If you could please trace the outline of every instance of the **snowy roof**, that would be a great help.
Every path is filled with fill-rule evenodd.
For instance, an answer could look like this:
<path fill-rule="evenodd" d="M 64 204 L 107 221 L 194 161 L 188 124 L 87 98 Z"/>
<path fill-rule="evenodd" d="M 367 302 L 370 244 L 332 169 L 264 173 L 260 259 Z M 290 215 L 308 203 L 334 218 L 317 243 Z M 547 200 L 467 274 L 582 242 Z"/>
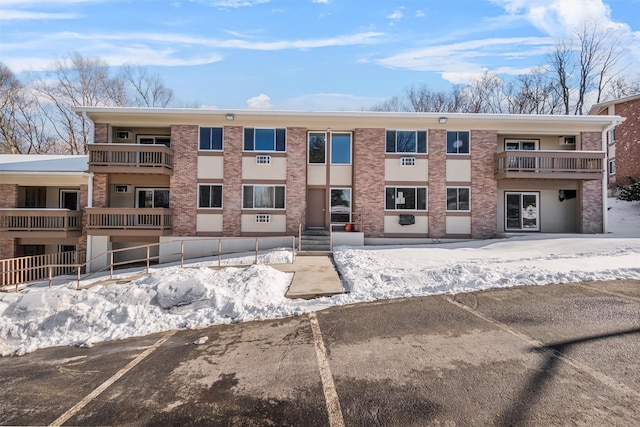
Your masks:
<path fill-rule="evenodd" d="M 88 168 L 88 156 L 82 155 L 32 155 L 10 154 L 0 154 L 0 173 L 5 172 L 59 172 L 76 173 L 87 172 Z"/>

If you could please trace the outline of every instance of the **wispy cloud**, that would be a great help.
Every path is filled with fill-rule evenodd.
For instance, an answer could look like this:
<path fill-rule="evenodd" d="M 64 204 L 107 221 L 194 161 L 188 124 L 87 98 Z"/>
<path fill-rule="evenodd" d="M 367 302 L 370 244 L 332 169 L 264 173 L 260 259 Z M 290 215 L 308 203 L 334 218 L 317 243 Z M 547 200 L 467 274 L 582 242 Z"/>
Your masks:
<path fill-rule="evenodd" d="M 403 7 L 402 7 L 395 9 L 391 14 L 386 17 L 392 21 L 395 21 L 400 20 L 403 16 Z"/>
<path fill-rule="evenodd" d="M 327 4 L 331 1 L 329 0 L 312 0 L 313 3 L 323 4 Z"/>
<path fill-rule="evenodd" d="M 210 5 L 215 7 L 226 8 L 231 8 L 250 7 L 259 4 L 269 3 L 272 0 L 218 0 L 216 1 L 207 1 L 206 3 Z"/>
<path fill-rule="evenodd" d="M 34 20 L 67 20 L 80 18 L 81 15 L 73 13 L 58 13 L 36 12 L 9 10 L 0 10 L 0 21 Z"/>

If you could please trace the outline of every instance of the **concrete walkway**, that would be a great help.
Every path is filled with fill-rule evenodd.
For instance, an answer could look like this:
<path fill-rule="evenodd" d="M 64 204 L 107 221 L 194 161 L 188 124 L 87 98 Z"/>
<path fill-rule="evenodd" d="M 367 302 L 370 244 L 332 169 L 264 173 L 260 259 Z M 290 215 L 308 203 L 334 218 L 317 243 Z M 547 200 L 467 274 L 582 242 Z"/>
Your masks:
<path fill-rule="evenodd" d="M 293 272 L 294 276 L 288 290 L 285 295 L 288 298 L 310 298 L 334 295 L 344 293 L 344 289 L 341 280 L 330 255 L 314 255 L 312 256 L 297 256 L 293 264 L 284 264 L 272 265 L 272 267 L 280 271 L 287 272 Z"/>

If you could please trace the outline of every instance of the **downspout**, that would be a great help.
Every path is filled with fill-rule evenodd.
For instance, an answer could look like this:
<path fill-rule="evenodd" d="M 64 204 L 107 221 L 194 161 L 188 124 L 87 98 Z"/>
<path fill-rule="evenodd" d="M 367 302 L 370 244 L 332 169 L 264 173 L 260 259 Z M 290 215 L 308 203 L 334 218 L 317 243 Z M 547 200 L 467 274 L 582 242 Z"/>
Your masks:
<path fill-rule="evenodd" d="M 607 138 L 608 132 L 624 121 L 624 117 L 622 120 L 614 119 L 612 120 L 611 124 L 606 127 L 602 132 L 601 137 L 602 145 L 602 149 L 605 154 L 605 159 L 604 165 L 605 169 L 604 174 L 602 181 L 602 189 L 603 211 L 602 215 L 603 221 L 603 234 L 606 234 L 608 231 L 608 208 L 607 206 L 608 192 L 608 143 Z"/>
<path fill-rule="evenodd" d="M 94 122 L 88 117 L 87 113 L 83 109 L 82 114 L 84 119 L 89 125 L 89 144 L 93 144 L 95 139 L 95 129 Z M 89 172 L 88 191 L 88 197 L 87 208 L 93 207 L 93 192 L 94 186 L 93 182 L 94 176 L 93 172 Z M 86 238 L 87 240 L 86 261 L 86 266 L 87 272 L 91 271 L 90 261 L 92 258 L 92 240 L 88 234 Z M 86 229 L 86 223 L 85 226 Z"/>

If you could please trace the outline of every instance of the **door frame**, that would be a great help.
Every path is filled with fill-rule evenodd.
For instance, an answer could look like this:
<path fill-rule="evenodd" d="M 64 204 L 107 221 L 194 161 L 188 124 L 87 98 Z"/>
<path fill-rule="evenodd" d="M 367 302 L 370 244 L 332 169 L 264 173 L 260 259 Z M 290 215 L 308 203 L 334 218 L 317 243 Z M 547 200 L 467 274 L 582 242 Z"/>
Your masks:
<path fill-rule="evenodd" d="M 532 191 L 504 191 L 504 231 L 517 231 L 521 232 L 525 231 L 529 232 L 534 232 L 540 231 L 540 192 Z M 522 200 L 525 195 L 532 195 L 536 197 L 536 209 L 535 213 L 536 217 L 536 228 L 523 228 L 523 217 L 522 213 L 523 209 L 523 205 Z M 520 228 L 508 228 L 508 204 L 507 199 L 509 195 L 518 195 L 520 199 L 519 202 L 519 208 L 520 212 L 519 216 L 520 220 Z"/>
<path fill-rule="evenodd" d="M 75 193 L 76 195 L 76 208 L 74 209 L 69 209 L 76 211 L 80 210 L 80 191 L 78 190 L 71 190 L 61 189 L 60 192 L 60 197 L 59 204 L 60 208 L 64 208 L 65 205 L 64 200 L 64 195 L 69 193 Z"/>
<path fill-rule="evenodd" d="M 307 188 L 307 201 L 305 211 L 305 228 L 327 228 L 327 187 L 323 188 Z M 311 215 L 312 210 L 317 207 L 311 203 L 312 198 L 311 194 L 316 191 L 318 192 L 322 191 L 323 195 L 322 199 L 322 224 L 318 225 L 310 225 L 310 218 L 316 219 L 320 219 L 320 215 L 314 216 Z"/>

